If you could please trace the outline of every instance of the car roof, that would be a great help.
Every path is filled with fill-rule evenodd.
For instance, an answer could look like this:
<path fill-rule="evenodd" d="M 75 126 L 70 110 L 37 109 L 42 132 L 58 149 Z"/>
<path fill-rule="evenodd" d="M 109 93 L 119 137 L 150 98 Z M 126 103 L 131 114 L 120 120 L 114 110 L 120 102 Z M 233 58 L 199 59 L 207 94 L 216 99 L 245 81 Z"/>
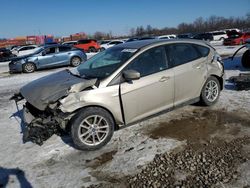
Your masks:
<path fill-rule="evenodd" d="M 177 43 L 181 42 L 185 43 L 193 43 L 195 44 L 208 45 L 203 41 L 192 39 L 150 39 L 148 40 L 139 40 L 126 43 L 120 44 L 114 47 L 133 49 L 140 49 L 149 46 L 160 44 Z"/>

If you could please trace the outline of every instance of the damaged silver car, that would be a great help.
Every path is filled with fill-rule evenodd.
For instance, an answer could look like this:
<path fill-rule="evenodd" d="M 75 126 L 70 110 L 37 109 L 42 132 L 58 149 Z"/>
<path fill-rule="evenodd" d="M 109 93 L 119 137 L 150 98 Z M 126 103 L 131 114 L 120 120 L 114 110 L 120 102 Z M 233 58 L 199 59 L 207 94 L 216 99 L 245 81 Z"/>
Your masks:
<path fill-rule="evenodd" d="M 23 109 L 26 126 L 25 138 L 40 145 L 52 135 L 58 133 L 63 130 L 70 133 L 76 148 L 83 150 L 94 150 L 100 148 L 109 142 L 115 130 L 119 130 L 121 128 L 174 109 L 181 106 L 198 102 L 205 105 L 212 105 L 218 100 L 220 92 L 223 88 L 224 80 L 223 82 L 224 69 L 219 57 L 215 50 L 210 46 L 201 41 L 189 40 L 145 40 L 121 44 L 101 52 L 76 68 L 55 73 L 31 82 L 20 89 L 20 93 L 17 94 L 12 98 L 18 101 L 25 99 L 26 103 Z"/>

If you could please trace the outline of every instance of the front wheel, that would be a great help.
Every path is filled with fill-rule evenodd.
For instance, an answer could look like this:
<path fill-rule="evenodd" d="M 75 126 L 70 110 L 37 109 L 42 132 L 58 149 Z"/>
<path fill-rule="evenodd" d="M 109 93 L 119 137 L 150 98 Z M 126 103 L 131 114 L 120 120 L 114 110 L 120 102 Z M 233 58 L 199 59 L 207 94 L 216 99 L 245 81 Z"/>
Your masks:
<path fill-rule="evenodd" d="M 201 104 L 202 104 L 206 106 L 210 106 L 216 103 L 219 97 L 220 91 L 220 86 L 219 82 L 217 78 L 213 76 L 212 76 L 208 78 L 202 89 L 200 99 Z"/>
<path fill-rule="evenodd" d="M 23 64 L 23 72 L 27 73 L 31 73 L 35 71 L 36 67 L 34 63 L 32 63 L 28 62 L 28 63 Z"/>
<path fill-rule="evenodd" d="M 74 117 L 71 126 L 71 136 L 75 146 L 79 149 L 82 150 L 96 150 L 102 147 L 108 143 L 112 137 L 114 130 L 114 121 L 110 113 L 105 110 L 101 108 L 95 107 L 88 107 L 78 112 Z"/>

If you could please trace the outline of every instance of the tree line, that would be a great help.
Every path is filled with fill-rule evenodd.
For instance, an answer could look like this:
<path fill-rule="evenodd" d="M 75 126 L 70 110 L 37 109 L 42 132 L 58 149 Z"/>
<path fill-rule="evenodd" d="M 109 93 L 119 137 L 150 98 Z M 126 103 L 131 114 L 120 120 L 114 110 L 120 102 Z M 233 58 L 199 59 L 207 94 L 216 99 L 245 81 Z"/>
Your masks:
<path fill-rule="evenodd" d="M 118 36 L 114 37 L 111 32 L 107 33 L 98 31 L 94 33 L 92 37 L 98 40 L 104 39 L 108 39 L 125 37 L 146 36 L 151 36 L 164 35 L 173 34 L 194 33 L 200 33 L 218 30 L 228 29 L 233 28 L 237 28 L 243 30 L 250 30 L 250 12 L 243 17 L 231 17 L 227 18 L 219 16 L 210 16 L 209 18 L 205 19 L 201 17 L 196 18 L 192 23 L 183 23 L 185 22 L 180 23 L 177 27 L 169 27 L 159 28 L 153 27 L 150 25 L 145 26 L 147 27 L 141 26 L 139 26 L 135 28 L 131 28 L 129 34 L 125 36 Z"/>

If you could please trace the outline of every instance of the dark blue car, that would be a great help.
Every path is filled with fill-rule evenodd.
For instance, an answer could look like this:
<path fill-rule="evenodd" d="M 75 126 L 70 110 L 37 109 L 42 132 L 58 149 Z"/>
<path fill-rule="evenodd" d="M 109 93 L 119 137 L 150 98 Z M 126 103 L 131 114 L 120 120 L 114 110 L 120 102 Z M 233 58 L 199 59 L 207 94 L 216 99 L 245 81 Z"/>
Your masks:
<path fill-rule="evenodd" d="M 79 65 L 83 62 L 87 60 L 87 56 L 83 50 L 65 45 L 45 45 L 47 46 L 38 47 L 35 51 L 34 53 L 24 56 L 13 58 L 9 64 L 9 67 L 10 73 L 18 72 L 22 72 L 29 73 L 36 71 L 34 70 L 49 68 L 63 66 L 70 66 L 68 65 L 75 67 Z"/>

